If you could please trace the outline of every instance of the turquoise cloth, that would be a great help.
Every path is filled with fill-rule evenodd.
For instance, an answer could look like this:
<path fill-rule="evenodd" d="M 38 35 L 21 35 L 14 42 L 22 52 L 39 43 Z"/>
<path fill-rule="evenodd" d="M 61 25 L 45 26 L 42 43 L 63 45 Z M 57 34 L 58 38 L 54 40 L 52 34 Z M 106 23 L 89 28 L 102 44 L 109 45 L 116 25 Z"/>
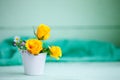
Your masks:
<path fill-rule="evenodd" d="M 107 61 L 107 62 L 110 61 L 120 61 L 120 48 L 119 48 L 112 44 L 107 42 L 103 42 L 91 40 L 92 41 L 78 40 L 74 39 L 72 40 L 62 39 L 60 40 L 50 41 L 46 41 L 47 45 L 56 45 L 61 47 L 62 49 L 63 55 L 61 59 L 60 60 L 56 60 L 53 58 L 49 58 L 51 57 L 47 56 L 47 60 L 45 61 L 50 62 L 83 62 L 84 60 L 84 62 L 88 61 L 86 62 L 104 61 L 104 62 Z M 17 65 L 21 65 L 22 63 L 21 55 L 16 47 L 13 46 L 13 37 L 11 38 L 9 38 L 5 40 L 0 43 L 0 66 Z M 22 37 L 22 39 L 28 39 L 28 37 Z"/>
<path fill-rule="evenodd" d="M 104 42 L 92 40 L 87 41 L 85 40 L 78 40 L 72 39 L 74 40 L 57 40 L 53 42 L 49 42 L 53 45 L 57 45 L 61 47 L 63 52 L 63 56 L 60 60 L 60 62 L 80 62 L 80 61 L 84 62 L 82 61 L 86 62 L 87 61 L 92 62 L 103 61 L 101 62 L 105 61 L 103 62 L 108 61 L 106 62 L 111 61 L 120 61 L 120 48 L 117 47 L 111 43 L 107 42 Z M 50 61 L 52 61 L 51 59 Z"/>

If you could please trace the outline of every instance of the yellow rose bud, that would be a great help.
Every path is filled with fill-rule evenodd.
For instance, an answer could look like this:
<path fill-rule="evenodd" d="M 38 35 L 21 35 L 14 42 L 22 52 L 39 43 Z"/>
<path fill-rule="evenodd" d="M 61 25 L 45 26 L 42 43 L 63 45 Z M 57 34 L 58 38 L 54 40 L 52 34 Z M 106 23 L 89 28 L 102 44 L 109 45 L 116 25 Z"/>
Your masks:
<path fill-rule="evenodd" d="M 42 46 L 42 42 L 40 40 L 34 39 L 30 39 L 28 40 L 27 40 L 25 45 L 27 49 L 31 54 L 35 55 L 39 54 L 42 49 L 43 49 Z"/>
<path fill-rule="evenodd" d="M 62 52 L 60 47 L 56 46 L 51 46 L 50 48 L 49 46 L 50 52 L 50 56 L 57 59 L 58 61 L 62 55 Z"/>
<path fill-rule="evenodd" d="M 44 24 L 40 24 L 37 29 L 36 35 L 38 39 L 43 40 L 45 40 L 49 38 L 50 34 L 50 30 L 49 26 L 48 26 Z"/>

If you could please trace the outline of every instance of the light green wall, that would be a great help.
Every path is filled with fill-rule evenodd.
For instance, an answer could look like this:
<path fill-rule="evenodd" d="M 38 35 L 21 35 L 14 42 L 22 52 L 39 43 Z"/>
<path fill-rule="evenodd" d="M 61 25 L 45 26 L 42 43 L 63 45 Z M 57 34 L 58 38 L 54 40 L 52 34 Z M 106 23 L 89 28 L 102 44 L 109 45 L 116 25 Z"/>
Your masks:
<path fill-rule="evenodd" d="M 41 23 L 45 23 L 51 25 L 59 26 L 80 25 L 120 25 L 120 0 L 0 0 L 0 26 L 4 27 L 13 26 L 17 27 L 38 25 Z"/>
<path fill-rule="evenodd" d="M 106 41 L 112 42 L 118 45 L 120 45 L 120 38 L 118 34 L 120 34 L 120 0 L 0 0 L 0 40 L 2 40 L 8 37 L 18 35 L 22 35 L 33 36 L 32 27 L 32 26 L 36 26 L 40 24 L 40 23 L 44 23 L 48 25 L 52 28 L 51 35 L 51 39 L 62 38 L 66 38 L 70 39 L 74 38 L 85 39 L 93 39 L 97 40 Z"/>

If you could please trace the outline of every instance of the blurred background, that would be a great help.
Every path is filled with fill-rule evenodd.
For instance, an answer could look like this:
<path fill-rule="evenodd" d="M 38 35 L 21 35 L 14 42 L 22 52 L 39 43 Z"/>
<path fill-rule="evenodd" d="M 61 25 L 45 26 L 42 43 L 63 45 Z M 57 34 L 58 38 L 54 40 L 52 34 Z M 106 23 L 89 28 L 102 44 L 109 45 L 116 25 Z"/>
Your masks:
<path fill-rule="evenodd" d="M 29 36 L 34 36 L 33 33 L 33 26 L 36 27 L 40 24 L 42 23 L 46 24 L 50 26 L 52 31 L 51 32 L 51 38 L 49 39 L 57 39 L 61 38 L 74 39 L 72 38 L 79 39 L 90 39 L 95 40 L 108 41 L 114 43 L 114 44 L 119 46 L 120 44 L 120 35 L 119 37 L 120 31 L 120 0 L 0 0 L 0 40 L 6 39 L 6 38 L 17 35 L 22 36 L 20 35 Z"/>
<path fill-rule="evenodd" d="M 14 38 L 14 36 L 34 36 L 33 31 L 33 27 L 36 28 L 39 24 L 43 23 L 50 26 L 51 28 L 51 36 L 49 40 L 65 40 L 66 38 L 67 42 L 63 41 L 63 43 L 60 42 L 59 45 L 63 46 L 64 48 L 65 44 L 67 45 L 66 49 L 63 49 L 63 56 L 71 51 L 74 53 L 80 53 L 81 56 L 81 52 L 82 50 L 82 57 L 84 53 L 88 55 L 86 52 L 90 53 L 89 58 L 91 55 L 93 51 L 94 53 L 93 55 L 101 53 L 98 56 L 104 57 L 104 61 L 106 58 L 104 54 L 104 53 L 108 53 L 109 58 L 111 59 L 111 56 L 113 56 L 113 55 L 109 55 L 109 53 L 113 54 L 116 56 L 117 60 L 120 60 L 120 53 L 119 55 L 120 50 L 115 48 L 117 47 L 115 46 L 120 47 L 120 0 L 0 0 L 0 36 L 1 46 L 2 48 L 3 46 L 2 41 L 11 37 Z M 96 43 L 94 44 L 91 42 L 88 43 L 79 41 L 80 40 L 89 40 L 100 41 L 105 42 L 105 46 L 102 42 L 102 46 Z M 5 57 L 4 50 L 1 48 L 0 55 L 1 58 L 9 58 L 10 56 Z M 77 42 L 75 41 L 71 41 L 68 46 L 68 44 L 67 44 L 65 43 L 70 41 L 68 40 L 78 40 Z M 106 43 L 112 44 L 111 48 L 110 46 L 106 48 Z M 66 51 L 67 47 L 68 48 L 70 49 Z M 72 45 L 72 48 L 68 47 Z M 11 52 L 11 49 L 7 50 Z M 94 52 L 98 50 L 100 52 Z M 71 44 L 75 42 L 77 43 L 73 44 Z M 3 48 L 6 50 L 6 47 Z M 73 46 L 75 46 L 74 48 L 73 50 Z M 3 55 L 4 53 L 4 57 L 2 57 Z M 93 46 L 93 48 L 90 47 Z M 86 46 L 88 47 L 83 47 Z M 8 46 L 7 49 L 9 48 Z M 95 49 L 97 50 L 92 50 Z M 108 50 L 107 52 L 105 51 Z"/>

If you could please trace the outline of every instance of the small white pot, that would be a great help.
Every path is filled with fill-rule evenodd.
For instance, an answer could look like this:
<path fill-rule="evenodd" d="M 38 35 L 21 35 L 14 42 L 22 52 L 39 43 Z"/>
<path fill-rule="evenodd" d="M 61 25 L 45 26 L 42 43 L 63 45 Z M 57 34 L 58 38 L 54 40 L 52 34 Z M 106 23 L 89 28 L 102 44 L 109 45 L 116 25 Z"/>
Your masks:
<path fill-rule="evenodd" d="M 23 62 L 24 68 L 24 73 L 28 75 L 42 75 L 44 72 L 45 63 L 46 59 L 46 54 L 48 53 L 41 53 L 37 55 L 33 55 L 31 54 L 27 51 L 21 51 L 22 55 Z"/>

